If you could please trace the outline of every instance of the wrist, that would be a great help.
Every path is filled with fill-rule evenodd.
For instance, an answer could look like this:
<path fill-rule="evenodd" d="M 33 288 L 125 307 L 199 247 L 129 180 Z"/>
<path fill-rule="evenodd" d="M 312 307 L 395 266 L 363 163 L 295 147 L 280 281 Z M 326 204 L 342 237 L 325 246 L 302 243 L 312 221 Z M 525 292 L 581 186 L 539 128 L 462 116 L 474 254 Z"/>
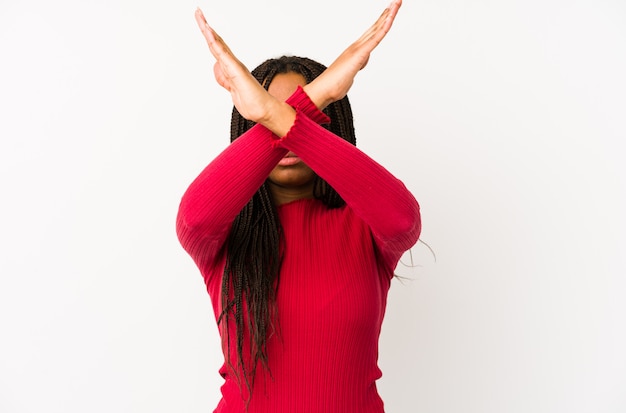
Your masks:
<path fill-rule="evenodd" d="M 325 124 L 330 123 L 330 118 L 316 106 L 316 105 L 310 98 L 302 86 L 298 86 L 296 90 L 285 102 L 298 111 L 302 111 L 302 113 L 318 124 Z"/>
<path fill-rule="evenodd" d="M 282 137 L 287 134 L 287 133 L 295 121 L 296 114 L 295 109 L 287 104 L 276 99 L 273 99 L 269 105 L 265 116 L 261 119 L 257 121 L 278 136 Z"/>
<path fill-rule="evenodd" d="M 302 87 L 304 91 L 309 98 L 315 105 L 320 111 L 327 107 L 327 106 L 333 102 L 333 100 L 317 87 L 315 80 L 314 81 Z"/>

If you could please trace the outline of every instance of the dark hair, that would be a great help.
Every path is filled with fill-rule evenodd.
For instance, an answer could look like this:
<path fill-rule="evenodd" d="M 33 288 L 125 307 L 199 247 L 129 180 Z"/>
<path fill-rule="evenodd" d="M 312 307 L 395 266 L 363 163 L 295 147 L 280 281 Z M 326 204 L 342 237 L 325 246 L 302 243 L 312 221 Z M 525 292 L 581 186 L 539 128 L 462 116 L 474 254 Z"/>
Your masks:
<path fill-rule="evenodd" d="M 232 319 L 236 328 L 237 365 L 241 368 L 250 395 L 259 362 L 269 372 L 267 353 L 267 340 L 270 335 L 279 333 L 279 325 L 275 299 L 278 287 L 281 262 L 281 227 L 267 181 L 259 189 L 233 222 L 227 242 L 227 258 L 223 276 L 221 297 L 222 311 L 218 319 L 221 324 L 223 344 L 227 349 L 227 361 L 239 380 L 239 374 L 231 362 L 229 325 Z M 301 74 L 308 84 L 327 68 L 323 65 L 308 58 L 284 56 L 279 58 L 266 60 L 251 73 L 266 90 L 276 74 L 293 72 Z M 351 107 L 348 98 L 344 98 L 329 105 L 323 112 L 331 119 L 330 124 L 323 126 L 352 144 L 356 144 Z M 346 203 L 328 183 L 316 176 L 314 184 L 314 196 L 330 208 L 341 207 Z M 242 117 L 237 109 L 233 108 L 231 126 L 231 142 L 253 127 L 254 123 Z M 251 365 L 244 364 L 244 331 L 247 327 L 249 332 Z"/>

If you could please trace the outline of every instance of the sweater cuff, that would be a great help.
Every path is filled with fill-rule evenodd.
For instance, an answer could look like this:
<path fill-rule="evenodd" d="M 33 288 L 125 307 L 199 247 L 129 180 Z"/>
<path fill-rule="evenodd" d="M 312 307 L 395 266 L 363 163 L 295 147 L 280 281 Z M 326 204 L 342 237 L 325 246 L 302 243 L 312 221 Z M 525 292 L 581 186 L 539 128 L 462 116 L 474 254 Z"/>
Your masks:
<path fill-rule="evenodd" d="M 330 118 L 316 107 L 301 86 L 298 86 L 296 90 L 285 102 L 297 110 L 301 111 L 313 121 L 319 124 L 325 124 L 330 123 Z"/>
<path fill-rule="evenodd" d="M 313 128 L 318 127 L 315 122 L 315 120 L 311 118 L 302 110 L 296 108 L 296 116 L 293 124 L 289 130 L 284 136 L 279 138 L 274 135 L 277 139 L 272 140 L 272 148 L 284 148 L 283 143 L 285 140 L 289 139 L 294 135 L 298 136 L 303 134 L 302 133 L 301 129 Z"/>

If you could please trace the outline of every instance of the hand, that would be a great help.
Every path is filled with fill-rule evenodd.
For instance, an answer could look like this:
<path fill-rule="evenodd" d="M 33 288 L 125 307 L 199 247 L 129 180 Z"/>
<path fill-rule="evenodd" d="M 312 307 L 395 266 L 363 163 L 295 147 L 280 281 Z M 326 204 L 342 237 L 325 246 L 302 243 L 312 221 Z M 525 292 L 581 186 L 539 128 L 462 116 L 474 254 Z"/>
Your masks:
<path fill-rule="evenodd" d="M 357 41 L 352 44 L 319 76 L 309 84 L 304 86 L 304 90 L 320 110 L 333 102 L 341 99 L 346 95 L 353 83 L 355 75 L 367 65 L 371 53 L 382 40 L 390 29 L 403 0 L 393 0 L 390 5 L 386 8 L 378 19 Z"/>
<path fill-rule="evenodd" d="M 223 40 L 208 24 L 201 10 L 198 8 L 195 13 L 195 19 L 206 40 L 210 50 L 216 61 L 214 68 L 214 74 L 217 81 L 220 85 L 230 92 L 233 103 L 243 117 L 252 121 L 264 124 L 268 123 L 277 107 L 281 104 L 262 87 L 243 64 L 235 56 Z"/>

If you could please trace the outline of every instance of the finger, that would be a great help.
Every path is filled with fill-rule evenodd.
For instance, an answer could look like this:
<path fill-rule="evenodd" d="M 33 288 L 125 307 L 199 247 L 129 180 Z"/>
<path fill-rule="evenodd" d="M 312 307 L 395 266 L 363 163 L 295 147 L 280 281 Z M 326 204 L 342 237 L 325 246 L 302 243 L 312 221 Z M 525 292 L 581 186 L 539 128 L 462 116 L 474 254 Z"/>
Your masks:
<path fill-rule="evenodd" d="M 229 91 L 231 90 L 230 82 L 229 81 L 224 74 L 224 73 L 221 66 L 218 61 L 214 66 L 214 74 L 215 78 L 219 85 Z"/>
<path fill-rule="evenodd" d="M 216 54 L 220 55 L 227 54 L 234 57 L 233 53 L 220 35 L 209 25 L 200 9 L 197 9 L 196 14 L 196 20 L 207 41 L 208 44 L 215 57 L 217 58 Z"/>
<path fill-rule="evenodd" d="M 384 27 L 389 15 L 391 11 L 390 7 L 387 7 L 382 13 L 373 25 L 369 27 L 367 31 L 358 39 L 356 43 L 363 43 L 368 41 L 374 36 Z"/>
<path fill-rule="evenodd" d="M 236 57 L 222 38 L 207 22 L 201 10 L 198 8 L 195 13 L 195 17 L 198 25 L 204 35 L 211 53 L 216 60 L 214 67 L 214 74 L 217 81 L 221 86 L 230 91 L 235 87 L 236 79 L 240 77 L 243 73 L 249 73 L 247 69 Z"/>
<path fill-rule="evenodd" d="M 383 14 L 373 26 L 374 36 L 379 38 L 379 42 L 382 38 L 389 31 L 402 4 L 402 0 L 393 0 L 387 8 Z"/>
<path fill-rule="evenodd" d="M 194 14 L 197 24 L 204 36 L 210 49 L 212 49 L 213 45 L 216 41 L 215 34 L 211 27 L 208 24 L 201 10 L 198 8 Z M 213 50 L 210 51 L 213 53 Z"/>
<path fill-rule="evenodd" d="M 229 48 L 223 40 L 214 30 L 208 23 L 205 18 L 202 11 L 198 8 L 195 13 L 196 21 L 199 27 L 208 43 L 209 47 L 216 58 L 220 55 L 226 53 L 232 56 L 232 53 Z"/>
<path fill-rule="evenodd" d="M 388 32 L 392 25 L 398 12 L 398 11 L 402 4 L 402 0 L 393 0 L 389 7 L 389 13 L 384 23 L 383 30 L 386 34 Z"/>
<path fill-rule="evenodd" d="M 212 28 L 208 23 L 205 18 L 201 9 L 198 7 L 195 13 L 195 18 L 198 25 L 200 29 L 207 38 L 207 41 L 223 43 L 222 44 L 227 50 L 228 48 L 223 40 Z"/>
<path fill-rule="evenodd" d="M 211 33 L 215 43 L 214 45 L 219 47 L 219 49 L 223 52 L 221 53 L 225 53 L 234 58 L 234 55 L 231 50 L 220 35 L 213 29 L 209 26 L 208 28 Z"/>
<path fill-rule="evenodd" d="M 223 40 L 210 26 L 208 29 L 211 33 L 213 40 L 209 43 L 209 47 L 218 64 L 219 64 L 225 77 L 230 77 L 235 76 L 237 66 L 241 66 L 246 70 L 244 66 L 235 56 Z"/>
<path fill-rule="evenodd" d="M 205 18 L 201 9 L 197 8 L 194 14 L 195 19 L 198 25 L 203 34 L 207 37 L 207 32 L 208 24 Z M 207 42 L 209 39 L 207 38 Z"/>
<path fill-rule="evenodd" d="M 372 50 L 379 44 L 389 31 L 400 7 L 403 1 L 399 0 L 394 0 L 383 12 L 377 20 L 357 41 L 357 43 L 364 43 L 371 42 L 370 46 Z"/>
<path fill-rule="evenodd" d="M 228 47 L 220 36 L 210 27 L 203 14 L 201 10 L 198 8 L 195 13 L 195 17 L 196 21 L 206 40 L 210 50 L 213 56 L 219 61 L 223 60 L 225 55 L 232 55 Z"/>

